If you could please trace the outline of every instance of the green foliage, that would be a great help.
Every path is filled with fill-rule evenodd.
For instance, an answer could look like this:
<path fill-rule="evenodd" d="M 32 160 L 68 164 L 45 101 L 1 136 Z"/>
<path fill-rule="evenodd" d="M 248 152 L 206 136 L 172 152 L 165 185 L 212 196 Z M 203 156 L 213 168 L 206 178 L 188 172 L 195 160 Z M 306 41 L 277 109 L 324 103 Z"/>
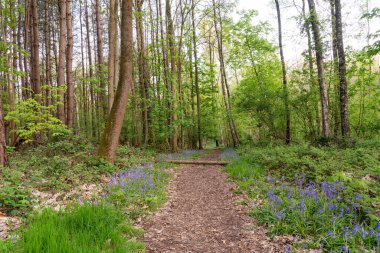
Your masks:
<path fill-rule="evenodd" d="M 133 240 L 128 240 L 124 235 L 131 237 L 139 234 L 142 232 L 133 228 L 130 224 L 126 223 L 122 213 L 111 206 L 102 204 L 86 204 L 80 205 L 75 205 L 63 211 L 56 212 L 52 210 L 47 209 L 31 217 L 27 227 L 21 234 L 21 239 L 17 242 L 16 247 L 13 252 L 43 252 L 50 253 L 89 252 L 143 252 L 144 245 Z"/>
<path fill-rule="evenodd" d="M 226 170 L 248 196 L 253 199 L 254 206 L 252 214 L 262 223 L 267 225 L 273 234 L 289 234 L 299 238 L 299 242 L 294 242 L 294 246 L 308 248 L 322 248 L 328 251 L 339 252 L 345 247 L 354 252 L 362 252 L 373 249 L 377 244 L 376 234 L 379 222 L 376 212 L 380 205 L 380 191 L 379 182 L 380 171 L 379 140 L 359 142 L 353 147 L 342 149 L 335 147 L 315 147 L 308 145 L 293 145 L 288 147 L 276 145 L 260 146 L 261 147 L 248 146 L 242 147 L 239 151 L 242 158 L 233 162 L 227 166 Z"/>
<path fill-rule="evenodd" d="M 16 131 L 19 139 L 26 143 L 34 141 L 38 137 L 45 138 L 46 140 L 49 136 L 56 137 L 60 137 L 70 133 L 66 126 L 61 123 L 59 119 L 58 119 L 52 115 L 52 107 L 42 105 L 34 99 L 27 99 L 29 100 L 22 101 L 17 104 L 15 110 L 8 113 L 4 120 L 11 121 L 15 122 L 18 126 Z"/>
<path fill-rule="evenodd" d="M 30 201 L 29 197 L 30 191 L 28 187 L 24 183 L 22 178 L 23 174 L 18 171 L 14 171 L 8 168 L 2 168 L 0 177 L 1 181 L 0 192 L 0 210 L 17 210 L 19 209 L 24 210 L 29 207 Z"/>

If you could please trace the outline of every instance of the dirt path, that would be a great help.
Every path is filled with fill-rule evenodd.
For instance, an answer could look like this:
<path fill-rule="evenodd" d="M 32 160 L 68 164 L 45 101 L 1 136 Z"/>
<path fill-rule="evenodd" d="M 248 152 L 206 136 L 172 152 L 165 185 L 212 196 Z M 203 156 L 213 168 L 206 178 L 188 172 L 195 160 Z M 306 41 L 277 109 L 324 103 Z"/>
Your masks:
<path fill-rule="evenodd" d="M 235 186 L 227 180 L 227 174 L 221 171 L 221 166 L 207 165 L 187 165 L 181 167 L 168 189 L 168 203 L 144 225 L 145 232 L 144 239 L 146 244 L 147 252 L 173 252 L 177 253 L 188 252 L 211 252 L 215 253 L 230 252 L 283 252 L 283 246 L 275 245 L 270 239 L 265 236 L 265 231 L 252 223 L 252 219 L 247 214 L 249 208 L 238 204 L 241 197 L 237 196 L 230 191 Z M 200 160 L 218 160 L 220 151 L 216 151 Z"/>

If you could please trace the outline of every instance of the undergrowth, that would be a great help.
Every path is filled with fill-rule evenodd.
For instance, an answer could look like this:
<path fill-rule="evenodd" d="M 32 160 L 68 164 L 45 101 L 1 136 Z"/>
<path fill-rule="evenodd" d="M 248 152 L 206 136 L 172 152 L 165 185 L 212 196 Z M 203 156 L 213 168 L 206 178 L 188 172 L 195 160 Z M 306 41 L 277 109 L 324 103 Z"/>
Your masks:
<path fill-rule="evenodd" d="M 305 145 L 253 147 L 243 147 L 239 150 L 239 155 L 234 150 L 226 150 L 221 157 L 232 157 L 234 161 L 225 169 L 238 184 L 240 190 L 245 192 L 253 201 L 252 214 L 259 222 L 268 226 L 270 232 L 274 235 L 290 234 L 294 236 L 293 248 L 320 248 L 328 252 L 380 252 L 380 224 L 378 215 L 380 201 L 379 197 L 380 163 L 379 142 L 372 142 L 359 143 L 353 147 L 342 149 L 330 147 L 316 147 Z"/>
<path fill-rule="evenodd" d="M 25 221 L 23 226 L 11 234 L 10 239 L 0 241 L 0 252 L 54 253 L 127 252 L 143 252 L 145 246 L 137 240 L 143 231 L 135 228 L 131 225 L 135 219 L 155 210 L 166 200 L 165 187 L 169 179 L 169 174 L 165 170 L 171 167 L 165 163 L 152 163 L 154 156 L 153 151 L 122 146 L 117 150 L 117 157 L 115 165 L 95 157 L 95 149 L 93 145 L 79 138 L 73 136 L 63 141 L 51 142 L 45 146 L 33 147 L 11 154 L 10 167 L 0 169 L 1 184 L 0 189 L 0 212 L 5 212 L 9 215 L 18 215 Z M 31 190 L 36 189 L 42 191 L 63 193 L 83 184 L 104 184 L 104 176 L 111 179 L 103 188 L 104 194 L 90 200 L 86 197 L 76 196 L 67 201 L 69 207 L 56 211 L 49 209 L 32 209 Z"/>
<path fill-rule="evenodd" d="M 65 140 L 54 141 L 38 147 L 30 147 L 20 151 L 13 151 L 10 155 L 10 165 L 6 168 L 0 168 L 0 181 L 2 182 L 0 188 L 0 211 L 16 214 L 25 212 L 31 205 L 30 193 L 32 189 L 49 192 L 67 192 L 73 188 L 87 183 L 96 184 L 102 181 L 103 176 L 119 171 L 150 163 L 154 156 L 154 152 L 125 146 L 120 146 L 117 151 L 117 161 L 114 165 L 96 157 L 96 147 L 85 139 L 78 136 L 69 135 Z"/>
<path fill-rule="evenodd" d="M 132 239 L 128 240 L 126 236 L 131 238 L 143 232 L 134 228 L 125 220 L 122 213 L 112 206 L 103 204 L 92 204 L 86 203 L 82 205 L 77 204 L 62 211 L 57 212 L 50 209 L 46 209 L 30 218 L 29 223 L 23 232 L 21 238 L 15 245 L 11 243 L 0 245 L 1 252 L 16 252 L 35 253 L 39 252 L 50 253 L 69 253 L 73 252 L 84 253 L 90 253 L 111 252 L 115 253 L 134 252 L 143 252 L 144 245 Z"/>

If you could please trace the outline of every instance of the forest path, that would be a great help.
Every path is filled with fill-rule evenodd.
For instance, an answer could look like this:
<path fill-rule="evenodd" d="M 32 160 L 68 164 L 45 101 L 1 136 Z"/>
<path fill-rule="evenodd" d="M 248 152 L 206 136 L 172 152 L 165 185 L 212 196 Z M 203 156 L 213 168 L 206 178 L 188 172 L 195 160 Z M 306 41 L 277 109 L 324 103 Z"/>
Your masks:
<path fill-rule="evenodd" d="M 143 226 L 145 230 L 144 241 L 146 245 L 146 252 L 153 252 L 157 253 L 170 252 L 178 253 L 187 252 L 213 252 L 217 253 L 228 252 L 282 252 L 284 246 L 276 245 L 265 235 L 265 231 L 260 227 L 254 224 L 252 219 L 248 215 L 249 208 L 238 203 L 243 199 L 230 191 L 236 186 L 228 180 L 228 175 L 222 171 L 222 167 L 217 165 L 186 165 L 179 168 L 168 188 L 168 202 Z M 219 149 L 198 160 L 218 160 L 220 153 Z"/>

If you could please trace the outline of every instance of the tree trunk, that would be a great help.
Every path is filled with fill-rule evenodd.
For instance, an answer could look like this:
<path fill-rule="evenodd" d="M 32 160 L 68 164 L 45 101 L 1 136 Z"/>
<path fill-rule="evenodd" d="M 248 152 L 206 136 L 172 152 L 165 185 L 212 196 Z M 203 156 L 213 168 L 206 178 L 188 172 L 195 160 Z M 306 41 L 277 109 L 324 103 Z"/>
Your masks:
<path fill-rule="evenodd" d="M 41 93 L 40 72 L 39 50 L 39 32 L 38 11 L 37 0 L 32 0 L 31 3 L 32 28 L 31 30 L 32 34 L 31 40 L 32 39 L 31 45 L 32 47 L 31 61 L 32 69 L 33 94 L 37 101 L 41 101 L 41 96 L 40 98 Z"/>
<path fill-rule="evenodd" d="M 143 0 L 136 0 L 136 5 L 137 9 L 136 14 L 136 25 L 138 50 L 139 74 L 139 78 L 140 86 L 142 97 L 142 120 L 143 136 L 143 140 L 144 144 L 148 144 L 149 138 L 149 114 L 148 110 L 149 96 L 149 78 L 146 53 L 144 37 L 144 29 L 142 19 L 143 12 L 142 10 Z"/>
<path fill-rule="evenodd" d="M 45 2 L 45 23 L 44 27 L 45 33 L 45 50 L 46 55 L 45 60 L 46 76 L 45 85 L 47 86 L 46 91 L 45 103 L 48 107 L 52 104 L 51 97 L 52 77 L 51 66 L 51 52 L 50 47 L 51 49 L 50 34 L 50 22 L 49 5 L 49 1 L 47 0 Z"/>
<path fill-rule="evenodd" d="M 171 116 L 171 124 L 173 128 L 172 138 L 171 141 L 173 153 L 178 151 L 178 132 L 176 124 L 177 118 L 177 112 L 176 114 L 177 106 L 177 95 L 176 93 L 177 77 L 175 59 L 176 58 L 175 53 L 174 36 L 173 21 L 171 16 L 171 12 L 170 1 L 166 0 L 166 10 L 167 32 L 167 39 L 169 50 L 171 70 L 171 74 L 169 79 L 171 86 L 172 98 L 171 111 L 172 109 Z"/>
<path fill-rule="evenodd" d="M 279 44 L 280 54 L 282 66 L 283 86 L 284 96 L 285 109 L 286 119 L 285 142 L 287 144 L 289 144 L 291 140 L 290 118 L 289 103 L 288 95 L 287 80 L 287 76 L 285 63 L 283 51 L 282 36 L 282 29 L 281 14 L 280 10 L 279 1 L 275 0 L 276 8 L 277 12 L 279 39 Z"/>
<path fill-rule="evenodd" d="M 322 111 L 322 133 L 325 138 L 330 136 L 329 110 L 328 97 L 324 74 L 323 51 L 323 46 L 320 31 L 318 18 L 315 6 L 314 0 L 308 0 L 311 19 L 310 20 L 312 27 L 315 46 L 316 58 L 318 73 L 318 81 L 320 89 L 320 95 Z"/>
<path fill-rule="evenodd" d="M 334 129 L 334 136 L 337 137 L 338 135 L 340 122 L 339 121 L 339 89 L 338 85 L 336 81 L 336 77 L 338 77 L 339 73 L 339 62 L 338 55 L 336 31 L 335 5 L 334 0 L 330 0 L 331 23 L 332 31 L 332 41 L 333 63 L 333 79 L 332 77 L 333 83 L 333 87 L 334 91 L 333 102 L 332 109 L 333 107 Z"/>
<path fill-rule="evenodd" d="M 340 88 L 339 86 L 340 94 L 340 106 L 341 122 L 341 126 L 342 134 L 344 138 L 349 137 L 350 131 L 348 113 L 348 96 L 347 92 L 346 69 L 346 64 L 344 47 L 343 40 L 342 22 L 341 11 L 341 4 L 340 0 L 335 0 L 335 9 L 336 31 L 337 49 L 338 53 L 339 63 L 339 72 Z"/>
<path fill-rule="evenodd" d="M 84 0 L 85 8 L 85 16 L 86 36 L 86 40 L 88 56 L 89 68 L 89 72 L 90 100 L 89 105 L 91 113 L 90 112 L 91 118 L 91 133 L 92 137 L 96 137 L 96 131 L 95 112 L 94 107 L 95 99 L 93 89 L 92 79 L 93 75 L 92 56 L 91 47 L 90 36 L 89 17 L 87 0 Z"/>
<path fill-rule="evenodd" d="M 196 42 L 196 33 L 194 9 L 195 9 L 195 2 L 196 1 L 192 0 L 192 17 L 193 47 L 194 56 L 195 80 L 196 97 L 197 101 L 197 127 L 198 143 L 198 147 L 199 149 L 203 149 L 202 143 L 201 126 L 201 112 L 200 97 L 199 84 L 198 63 L 197 51 Z"/>
<path fill-rule="evenodd" d="M 58 107 L 58 117 L 62 123 L 65 123 L 64 98 L 65 76 L 66 53 L 67 39 L 67 21 L 66 17 L 67 9 L 67 4 L 66 0 L 59 1 L 60 17 L 60 25 L 59 48 L 59 53 L 58 74 L 58 78 L 57 82 L 59 102 Z"/>
<path fill-rule="evenodd" d="M 107 105 L 105 93 L 105 88 L 106 86 L 104 80 L 104 73 L 103 69 L 104 65 L 103 46 L 103 39 L 102 26 L 101 11 L 100 0 L 96 0 L 95 2 L 96 6 L 95 7 L 96 29 L 97 39 L 97 44 L 98 68 L 98 73 L 99 83 L 100 93 L 99 100 L 98 102 L 101 107 L 103 111 L 103 115 L 107 115 L 108 111 L 107 109 Z"/>
<path fill-rule="evenodd" d="M 72 20 L 71 1 L 73 0 L 67 0 L 67 15 L 66 13 L 67 21 L 67 57 L 66 62 L 67 66 L 66 70 L 67 74 L 67 126 L 70 128 L 74 127 L 73 126 L 74 112 L 74 90 L 73 73 L 72 69 L 73 55 L 73 43 L 72 24 Z"/>
<path fill-rule="evenodd" d="M 117 22 L 118 4 L 118 0 L 111 0 L 110 2 L 109 25 L 109 45 L 108 68 L 108 106 L 109 112 L 110 112 L 114 99 L 114 94 L 116 75 L 117 53 Z"/>
<path fill-rule="evenodd" d="M 98 155 L 106 159 L 111 162 L 114 162 L 116 154 L 116 149 L 119 142 L 119 138 L 123 122 L 129 95 L 130 87 L 132 83 L 132 55 L 133 51 L 132 20 L 132 0 L 122 0 L 121 16 L 121 48 L 120 71 L 120 75 L 119 82 L 115 96 L 115 99 L 104 130 L 101 142 L 99 146 Z"/>
<path fill-rule="evenodd" d="M 234 121 L 231 111 L 230 104 L 230 98 L 227 80 L 225 71 L 224 60 L 222 40 L 222 32 L 221 34 L 222 27 L 218 28 L 218 24 L 216 12 L 216 8 L 215 0 L 212 1 L 213 4 L 214 20 L 214 25 L 216 34 L 216 38 L 218 45 L 218 49 L 220 65 L 221 83 L 224 100 L 228 122 L 229 127 L 233 144 L 234 148 L 235 147 L 239 145 L 239 141 Z M 219 13 L 219 17 L 220 27 L 221 25 L 221 20 L 220 11 Z"/>
<path fill-rule="evenodd" d="M 0 165 L 5 166 L 7 163 L 6 144 L 5 127 L 3 118 L 4 118 L 3 112 L 2 97 L 2 90 L 0 87 Z"/>

